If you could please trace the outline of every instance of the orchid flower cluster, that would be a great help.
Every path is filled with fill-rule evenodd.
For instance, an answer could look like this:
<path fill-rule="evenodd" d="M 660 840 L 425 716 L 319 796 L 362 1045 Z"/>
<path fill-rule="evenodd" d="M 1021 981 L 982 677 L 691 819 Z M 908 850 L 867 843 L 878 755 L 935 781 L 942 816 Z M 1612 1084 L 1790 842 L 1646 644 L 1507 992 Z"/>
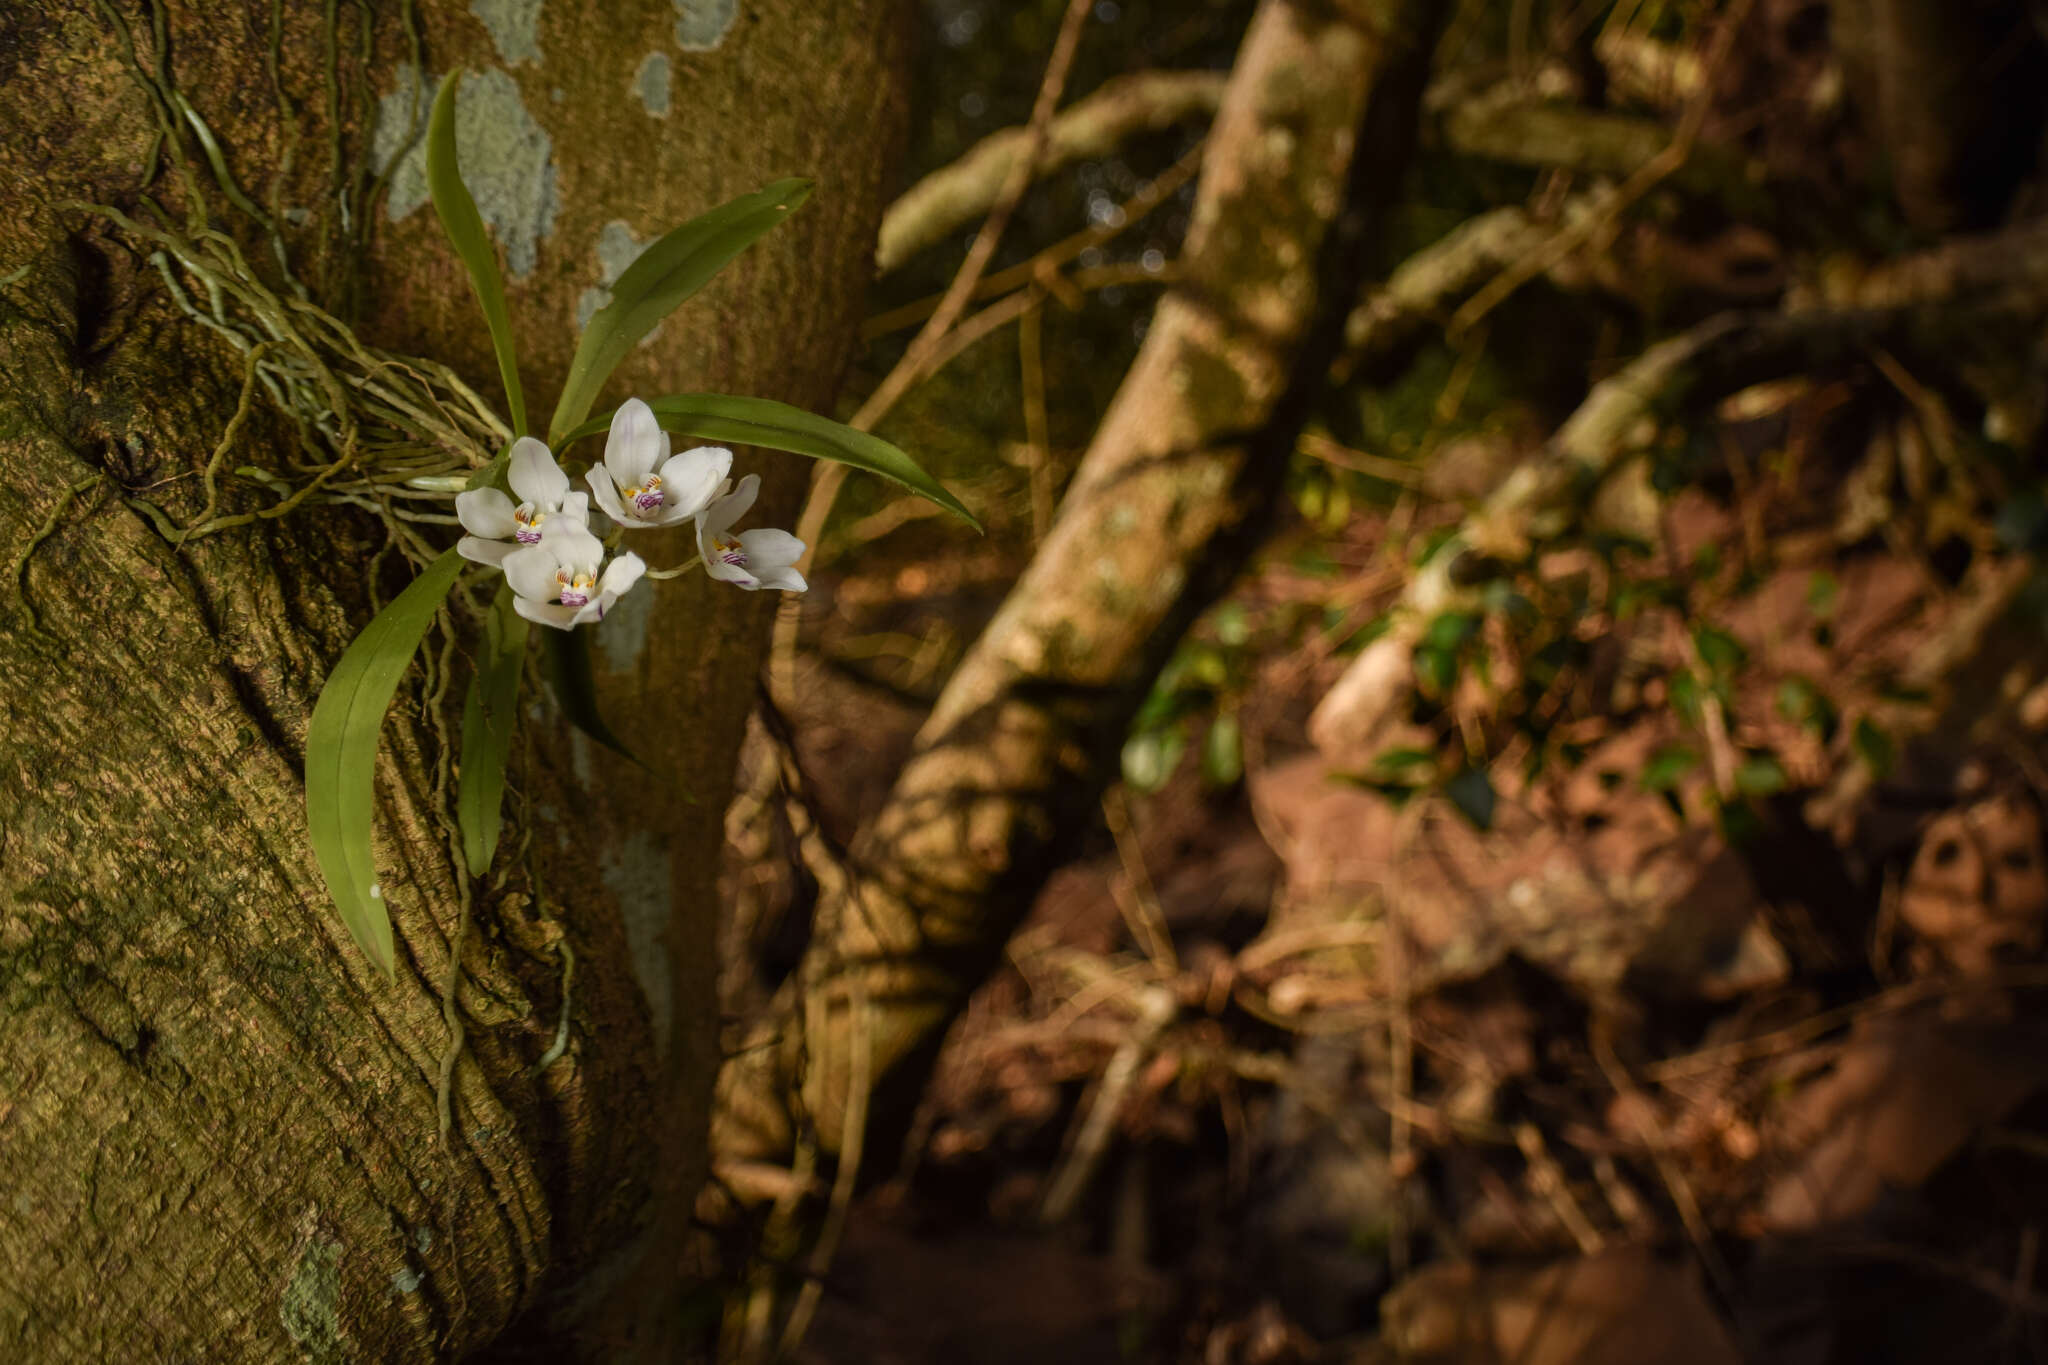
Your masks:
<path fill-rule="evenodd" d="M 672 526 L 694 519 L 699 556 L 709 576 L 750 591 L 769 588 L 802 593 L 808 584 L 795 566 L 805 547 L 802 541 L 782 529 L 757 529 L 734 534 L 731 528 L 758 498 L 759 475 L 748 474 L 735 485 L 729 476 L 733 455 L 728 448 L 707 445 L 672 454 L 670 438 L 646 403 L 636 398 L 624 403 L 612 420 L 602 461 L 586 471 L 589 494 L 576 490 L 545 444 L 534 437 L 520 437 L 509 450 L 508 481 L 519 502 L 497 488 L 472 489 L 457 496 L 456 511 L 466 533 L 456 548 L 465 559 L 503 569 L 516 609 L 527 620 L 564 630 L 598 620 L 647 573 L 642 557 L 629 551 L 606 554 L 621 532 Z M 590 498 L 615 529 L 602 537 L 591 529 Z"/>

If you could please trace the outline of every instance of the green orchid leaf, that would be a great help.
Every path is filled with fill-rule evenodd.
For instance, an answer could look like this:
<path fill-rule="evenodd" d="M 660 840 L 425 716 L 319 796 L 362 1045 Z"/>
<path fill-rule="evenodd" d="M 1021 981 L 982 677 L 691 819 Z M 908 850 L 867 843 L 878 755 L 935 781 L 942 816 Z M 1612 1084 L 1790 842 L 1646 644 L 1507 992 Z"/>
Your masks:
<path fill-rule="evenodd" d="M 456 142 L 456 94 L 459 74 L 451 72 L 442 82 L 430 115 L 425 151 L 428 183 L 435 210 L 449 239 L 463 261 L 487 322 L 506 395 L 515 436 L 527 432 L 526 416 L 504 289 L 494 250 L 474 202 L 460 175 Z"/>
<path fill-rule="evenodd" d="M 367 625 L 344 652 L 324 686 L 310 719 L 306 752 L 307 817 L 310 840 L 336 909 L 358 946 L 389 979 L 395 979 L 393 934 L 388 912 L 380 892 L 371 849 L 375 765 L 383 719 L 398 683 L 453 585 L 464 561 L 451 548 L 435 560 Z"/>
<path fill-rule="evenodd" d="M 516 718 L 516 708 L 530 623 L 515 610 L 510 586 L 501 584 L 485 623 L 485 633 L 465 699 L 462 732 L 460 780 L 457 801 L 458 826 L 469 871 L 473 876 L 482 877 L 491 865 L 501 830 L 505 774 Z"/>
<path fill-rule="evenodd" d="M 742 196 L 667 233 L 641 253 L 611 288 L 612 301 L 593 316 L 580 341 L 550 427 L 549 446 L 560 450 L 564 433 L 582 423 L 610 374 L 635 345 L 744 250 L 802 206 L 813 188 L 809 180 L 795 178 L 780 180 L 753 194 Z"/>
<path fill-rule="evenodd" d="M 711 394 L 675 394 L 653 399 L 649 404 L 663 430 L 692 439 L 764 447 L 841 463 L 889 478 L 981 530 L 981 524 L 951 492 L 920 468 L 909 455 L 888 442 L 835 421 L 771 400 Z M 571 442 L 609 430 L 611 413 L 574 428 L 561 444 L 564 448 Z"/>
<path fill-rule="evenodd" d="M 643 768 L 644 764 L 628 750 L 606 723 L 598 707 L 588 631 L 579 629 L 570 631 L 544 631 L 543 661 L 550 689 L 563 713 L 575 727 L 596 742 Z"/>

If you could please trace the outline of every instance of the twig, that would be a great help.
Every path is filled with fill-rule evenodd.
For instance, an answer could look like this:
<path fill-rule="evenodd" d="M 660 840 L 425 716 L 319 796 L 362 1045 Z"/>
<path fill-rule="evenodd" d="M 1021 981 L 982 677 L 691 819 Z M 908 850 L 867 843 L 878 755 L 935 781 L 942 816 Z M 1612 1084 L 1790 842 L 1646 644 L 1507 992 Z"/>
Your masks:
<path fill-rule="evenodd" d="M 1111 221 L 1094 225 L 1040 250 L 1027 260 L 983 278 L 973 292 L 974 299 L 991 298 L 1034 283 L 1047 284 L 1049 272 L 1121 236 L 1189 183 L 1200 168 L 1205 146 L 1199 142 L 1171 166 L 1124 201 Z M 944 295 L 933 295 L 875 316 L 863 324 L 862 339 L 871 339 L 918 324 L 935 313 Z M 1075 273 L 1076 288 L 1085 288 L 1098 281 L 1102 284 L 1136 282 L 1129 265 L 1112 265 Z M 1164 279 L 1149 272 L 1143 276 Z"/>
<path fill-rule="evenodd" d="M 849 1006 L 852 1016 L 849 1055 L 849 1092 L 843 1120 L 837 1168 L 826 1214 L 808 1260 L 808 1274 L 785 1325 L 781 1348 L 785 1356 L 793 1354 L 808 1330 L 822 1296 L 824 1279 L 842 1241 L 861 1163 L 872 1078 L 872 1015 L 866 981 L 859 972 L 849 973 Z"/>
<path fill-rule="evenodd" d="M 1091 10 L 1091 0 L 1070 0 L 1037 96 L 1027 133 L 1029 149 L 1012 164 L 1009 177 L 936 312 L 911 343 L 904 357 L 863 405 L 852 425 L 868 430 L 881 412 L 886 412 L 916 382 L 967 305 L 1036 170 L 1045 148 L 1053 115 L 1066 84 L 1082 28 Z"/>
<path fill-rule="evenodd" d="M 1927 690 L 1943 682 L 1982 647 L 2032 576 L 2033 565 L 2027 556 L 2012 556 L 1999 561 L 1980 560 L 1972 569 L 1964 585 L 1947 606 L 1933 636 L 1926 641 L 1907 662 L 1895 682 L 1904 690 Z M 1876 784 L 1878 775 L 1862 758 L 1842 766 L 1826 790 L 1809 799 L 1802 814 L 1807 823 L 1817 829 L 1832 829 L 1845 820 Z"/>
<path fill-rule="evenodd" d="M 1514 1126 L 1515 1141 L 1527 1164 L 1533 1187 L 1544 1196 L 1583 1254 L 1593 1256 L 1605 1247 L 1605 1238 L 1591 1222 L 1571 1191 L 1562 1168 L 1549 1151 L 1541 1132 L 1533 1122 L 1523 1121 Z"/>
<path fill-rule="evenodd" d="M 1701 1049 L 1646 1066 L 1644 1075 L 1658 1085 L 1787 1052 L 1862 1017 L 1898 1011 L 1952 995 L 1976 996 L 2004 990 L 2048 986 L 2048 967 L 2020 967 L 1962 979 L 1925 978 L 1908 982 L 1852 1003 L 1821 1012 L 1790 1025 L 1753 1037 Z"/>
<path fill-rule="evenodd" d="M 1028 471 L 1034 545 L 1045 536 L 1051 516 L 1050 463 L 1051 455 L 1045 383 L 1042 328 L 1043 306 L 1039 303 L 1028 309 L 1019 320 L 1020 387 L 1029 463 Z"/>
<path fill-rule="evenodd" d="M 1828 1256 L 1841 1259 L 1887 1262 L 1927 1272 L 1969 1287 L 2005 1306 L 2009 1312 L 2048 1318 L 2048 1296 L 2027 1288 L 2016 1276 L 2008 1278 L 1994 1271 L 1959 1263 L 1912 1247 L 1869 1243 L 1847 1243 L 1831 1241 L 1824 1246 Z"/>
<path fill-rule="evenodd" d="M 1735 1288 L 1733 1275 L 1715 1243 L 1690 1182 L 1671 1154 L 1667 1140 L 1653 1125 L 1654 1103 L 1635 1085 L 1613 1049 L 1610 1019 L 1597 1013 L 1589 1029 L 1592 1054 L 1615 1092 L 1637 1118 L 1637 1136 L 1647 1150 L 1669 1194 L 1702 1265 L 1719 1293 L 1732 1300 Z"/>
<path fill-rule="evenodd" d="M 1106 1067 L 1092 1103 L 1067 1158 L 1047 1192 L 1041 1208 L 1041 1221 L 1052 1226 L 1066 1221 L 1103 1159 L 1115 1120 L 1132 1085 L 1159 1038 L 1177 1014 L 1178 1004 L 1170 991 L 1159 987 L 1140 987 L 1135 993 L 1140 1003 L 1140 1015 Z"/>
<path fill-rule="evenodd" d="M 1115 842 L 1128 884 L 1129 895 L 1115 898 L 1136 943 L 1144 950 L 1162 981 L 1178 975 L 1180 966 L 1158 899 L 1131 823 L 1128 802 L 1121 786 L 1112 786 L 1105 791 L 1101 802 L 1106 824 Z"/>
<path fill-rule="evenodd" d="M 943 298 L 902 357 L 847 423 L 858 431 L 870 431 L 912 385 L 942 363 L 943 345 L 974 294 L 1042 155 L 1052 114 L 1065 87 L 1081 29 L 1090 11 L 1089 0 L 1070 0 L 1040 87 L 1029 126 L 1029 152 L 1014 163 L 1008 180 Z M 819 464 L 795 534 L 805 547 L 797 567 L 809 570 L 825 525 L 845 479 L 847 467 L 837 463 Z M 771 676 L 786 693 L 791 681 L 798 614 L 793 603 L 779 610 L 771 644 Z"/>
<path fill-rule="evenodd" d="M 1302 453 L 1328 464 L 1395 484 L 1405 488 L 1419 486 L 1422 480 L 1422 472 L 1416 465 L 1403 461 L 1361 452 L 1319 433 L 1303 432 L 1297 447 Z"/>
<path fill-rule="evenodd" d="M 1389 1200 L 1389 1260 L 1391 1273 L 1397 1280 L 1407 1273 L 1410 1262 L 1409 1228 L 1405 1201 L 1398 1194 L 1413 1165 L 1414 1126 L 1409 1117 L 1414 1067 L 1414 1022 L 1406 937 L 1402 926 L 1393 920 L 1392 907 L 1388 907 L 1389 920 L 1381 951 L 1382 979 L 1394 1004 L 1388 1016 L 1389 1167 L 1397 1196 Z"/>
<path fill-rule="evenodd" d="M 1558 232 L 1547 243 L 1495 278 L 1458 309 L 1446 330 L 1453 339 L 1473 326 L 1525 284 L 1552 268 L 1656 185 L 1685 166 L 1709 108 L 1707 94 L 1754 0 L 1734 0 L 1706 61 L 1703 89 L 1688 107 L 1670 144 L 1629 176 L 1616 191 L 1603 197 L 1599 211 Z"/>

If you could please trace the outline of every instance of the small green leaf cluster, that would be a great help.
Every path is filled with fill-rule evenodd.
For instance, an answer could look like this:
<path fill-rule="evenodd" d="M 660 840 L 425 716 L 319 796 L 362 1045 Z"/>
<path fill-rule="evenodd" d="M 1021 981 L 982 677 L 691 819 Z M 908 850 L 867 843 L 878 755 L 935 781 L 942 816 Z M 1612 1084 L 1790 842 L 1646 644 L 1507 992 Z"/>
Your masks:
<path fill-rule="evenodd" d="M 1160 790 L 1178 769 L 1192 742 L 1198 744 L 1202 782 L 1213 788 L 1233 787 L 1245 773 L 1239 705 L 1251 674 L 1255 646 L 1250 617 L 1241 603 L 1226 602 L 1213 611 L 1201 628 L 1190 634 L 1161 672 L 1133 720 L 1120 756 L 1123 780 L 1132 789 L 1144 794 Z"/>

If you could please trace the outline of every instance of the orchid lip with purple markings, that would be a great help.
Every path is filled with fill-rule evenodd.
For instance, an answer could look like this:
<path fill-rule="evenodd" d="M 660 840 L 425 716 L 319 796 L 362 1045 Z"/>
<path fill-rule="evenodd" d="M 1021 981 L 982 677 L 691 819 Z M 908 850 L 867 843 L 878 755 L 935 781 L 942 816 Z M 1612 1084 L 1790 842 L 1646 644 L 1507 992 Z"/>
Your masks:
<path fill-rule="evenodd" d="M 548 526 L 560 523 L 587 530 L 588 494 L 571 491 L 571 483 L 543 442 L 531 437 L 520 437 L 510 449 L 507 476 L 512 492 L 523 500 L 516 504 L 502 489 L 489 487 L 465 490 L 456 497 L 456 512 L 467 533 L 457 545 L 458 553 L 470 561 L 501 568 L 505 559 L 520 548 L 539 545 Z"/>
<path fill-rule="evenodd" d="M 602 620 L 610 605 L 642 578 L 646 564 L 632 552 L 612 556 L 607 564 L 605 546 L 583 526 L 558 518 L 543 526 L 541 543 L 512 551 L 503 562 L 507 582 L 514 592 L 514 609 L 526 619 L 563 630 Z"/>
<path fill-rule="evenodd" d="M 661 429 L 655 414 L 645 402 L 636 398 L 623 403 L 612 420 L 602 461 L 591 468 L 585 476 L 599 509 L 624 529 L 672 526 L 693 517 L 717 495 L 730 469 L 733 453 L 724 447 L 706 446 L 671 454 L 670 435 Z"/>
<path fill-rule="evenodd" d="M 786 531 L 765 528 L 730 534 L 730 528 L 753 504 L 759 494 L 759 475 L 748 474 L 729 493 L 724 490 L 695 518 L 699 553 L 709 576 L 750 591 L 769 588 L 798 593 L 807 590 L 806 580 L 795 566 L 804 553 L 804 542 Z"/>

